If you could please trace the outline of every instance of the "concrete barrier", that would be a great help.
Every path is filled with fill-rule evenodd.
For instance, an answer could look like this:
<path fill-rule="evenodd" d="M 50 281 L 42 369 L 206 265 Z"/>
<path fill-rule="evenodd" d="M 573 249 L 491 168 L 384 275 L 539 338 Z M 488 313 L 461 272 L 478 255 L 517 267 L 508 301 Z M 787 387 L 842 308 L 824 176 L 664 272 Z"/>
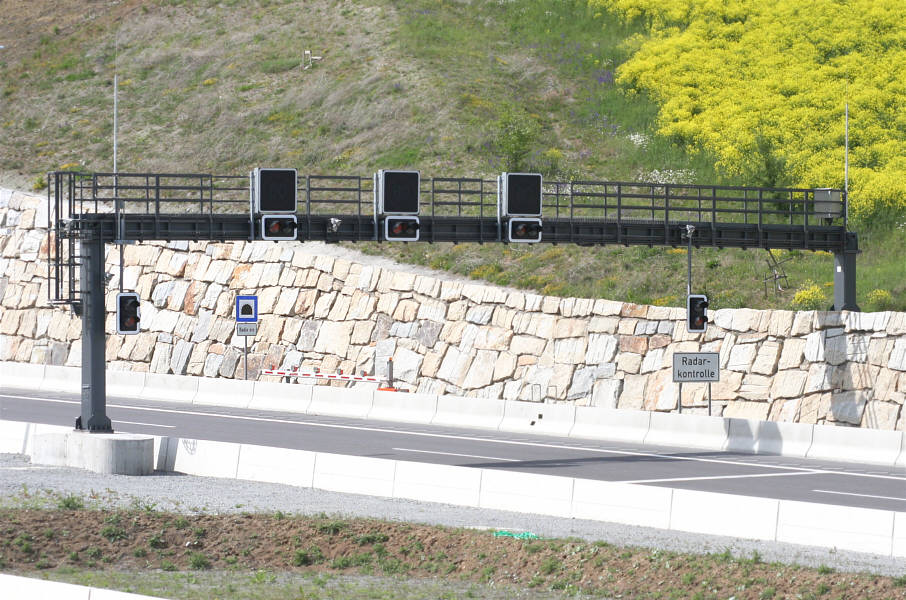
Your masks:
<path fill-rule="evenodd" d="M 895 463 L 895 466 L 902 467 L 906 468 L 906 440 L 904 440 L 903 447 Z"/>
<path fill-rule="evenodd" d="M 303 414 L 307 413 L 312 400 L 312 385 L 299 385 L 277 382 L 255 382 L 251 400 L 248 406 L 249 409 L 260 410 L 288 412 Z"/>
<path fill-rule="evenodd" d="M 312 398 L 307 413 L 311 414 L 359 418 L 366 418 L 372 409 L 374 390 L 373 386 L 350 388 L 337 388 L 326 386 L 312 386 Z"/>
<path fill-rule="evenodd" d="M 156 469 L 163 471 L 175 471 L 195 475 L 226 478 L 236 478 L 240 448 L 240 444 L 205 440 L 197 440 L 168 437 L 167 442 L 167 449 L 165 455 L 166 463 L 156 465 Z"/>
<path fill-rule="evenodd" d="M 152 373 L 147 373 L 144 377 L 144 384 L 140 398 L 148 400 L 191 403 L 196 395 L 201 378 L 188 376 L 168 375 Z"/>
<path fill-rule="evenodd" d="M 62 434 L 71 433 L 74 431 L 73 427 L 31 423 L 26 429 L 25 448 L 25 454 L 33 458 L 35 449 L 34 445 L 36 437 L 40 435 L 51 434 Z"/>
<path fill-rule="evenodd" d="M 680 446 L 718 451 L 723 450 L 726 446 L 728 438 L 728 426 L 727 419 L 700 415 L 663 413 L 651 412 L 649 430 L 644 440 L 645 444 L 668 446 Z"/>
<path fill-rule="evenodd" d="M 313 487 L 332 491 L 389 497 L 393 497 L 394 477 L 396 461 L 367 457 L 363 457 L 317 453 L 314 470 Z"/>
<path fill-rule="evenodd" d="M 575 422 L 576 412 L 576 406 L 569 404 L 549 404 L 518 401 L 505 401 L 504 415 L 498 430 L 513 432 L 564 436 L 568 436 Z"/>
<path fill-rule="evenodd" d="M 568 437 L 620 441 L 641 444 L 647 435 L 650 424 L 650 415 L 649 411 L 598 408 L 599 407 L 576 407 L 575 423 Z"/>
<path fill-rule="evenodd" d="M 482 470 L 478 469 L 404 461 L 397 461 L 393 489 L 393 497 L 463 506 L 475 507 L 479 506 L 479 491 L 481 487 Z"/>
<path fill-rule="evenodd" d="M 371 409 L 368 414 L 368 418 L 374 419 L 426 424 L 431 423 L 437 411 L 437 395 L 381 391 L 373 392 L 373 401 Z"/>
<path fill-rule="evenodd" d="M 14 600 L 29 598 L 49 598 L 55 600 L 159 600 L 159 598 L 99 588 L 90 587 L 32 578 L 0 574 L 0 589 L 5 599 Z"/>
<path fill-rule="evenodd" d="M 479 508 L 504 510 L 527 513 L 543 514 L 571 518 L 574 478 L 490 469 L 482 469 L 482 477 L 479 501 Z"/>
<path fill-rule="evenodd" d="M 0 381 L 5 386 L 24 389 L 38 389 L 40 385 L 45 377 L 45 365 L 2 361 L 0 364 Z"/>
<path fill-rule="evenodd" d="M 237 380 L 214 378 L 201 378 L 198 383 L 198 389 L 192 403 L 198 405 L 212 405 L 239 408 L 247 408 L 252 400 L 254 385 L 253 381 Z"/>
<path fill-rule="evenodd" d="M 893 552 L 894 528 L 894 512 L 880 510 L 789 501 L 780 501 L 779 515 L 777 521 L 777 542 L 801 543 L 806 539 L 810 545 L 831 548 L 844 548 L 848 550 L 891 556 Z"/>
<path fill-rule="evenodd" d="M 894 527 L 892 547 L 892 556 L 897 557 L 906 557 L 906 512 L 897 512 L 894 516 Z"/>
<path fill-rule="evenodd" d="M 729 418 L 729 436 L 726 450 L 745 453 L 772 454 L 787 456 L 806 457 L 812 443 L 814 425 L 805 424 L 770 422 L 733 418 Z"/>
<path fill-rule="evenodd" d="M 30 425 L 24 422 L 0 420 L 0 453 L 25 454 L 27 436 Z"/>
<path fill-rule="evenodd" d="M 773 540 L 775 536 L 779 501 L 775 499 L 754 497 L 679 489 L 674 489 L 670 514 L 670 529 L 682 531 L 763 540 Z M 801 538 L 797 543 L 801 543 L 808 538 Z"/>
<path fill-rule="evenodd" d="M 897 431 L 886 431 L 822 425 L 815 425 L 812 444 L 807 454 L 807 458 L 880 464 L 891 466 L 895 464 L 902 451 L 905 433 Z"/>
<path fill-rule="evenodd" d="M 147 475 L 153 472 L 153 451 L 154 443 L 151 436 L 119 433 L 107 434 L 69 431 L 65 433 L 48 433 L 36 435 L 31 453 L 32 463 L 59 466 L 64 466 L 80 468 L 103 474 L 138 475 Z"/>
<path fill-rule="evenodd" d="M 81 394 L 81 369 L 72 367 L 68 367 L 49 365 L 44 366 L 44 376 L 38 388 L 43 391 L 58 391 L 77 394 Z"/>
<path fill-rule="evenodd" d="M 455 427 L 480 428 L 498 430 L 504 415 L 505 404 L 503 400 L 441 395 L 437 400 L 437 410 L 431 422 L 432 425 Z"/>
<path fill-rule="evenodd" d="M 300 487 L 312 487 L 313 483 L 315 458 L 316 453 L 308 451 L 243 444 L 239 452 L 236 479 L 284 484 Z"/>
<path fill-rule="evenodd" d="M 142 396 L 142 392 L 145 385 L 146 373 L 127 371 L 114 371 L 108 370 L 106 373 L 106 391 L 108 395 L 134 398 L 138 398 Z"/>
<path fill-rule="evenodd" d="M 574 485 L 572 507 L 572 518 L 594 520 L 665 529 L 669 529 L 673 489 L 582 479 L 577 478 Z"/>

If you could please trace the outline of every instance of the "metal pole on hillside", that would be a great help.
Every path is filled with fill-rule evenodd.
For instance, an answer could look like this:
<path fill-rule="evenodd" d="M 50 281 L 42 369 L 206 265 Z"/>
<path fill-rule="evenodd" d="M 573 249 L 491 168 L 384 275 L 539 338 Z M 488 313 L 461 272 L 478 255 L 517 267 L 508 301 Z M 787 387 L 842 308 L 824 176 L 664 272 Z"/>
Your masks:
<path fill-rule="evenodd" d="M 692 290 L 691 282 L 692 276 L 692 237 L 695 231 L 695 226 L 688 224 L 686 226 L 686 236 L 688 241 L 687 258 L 687 295 L 692 295 Z"/>

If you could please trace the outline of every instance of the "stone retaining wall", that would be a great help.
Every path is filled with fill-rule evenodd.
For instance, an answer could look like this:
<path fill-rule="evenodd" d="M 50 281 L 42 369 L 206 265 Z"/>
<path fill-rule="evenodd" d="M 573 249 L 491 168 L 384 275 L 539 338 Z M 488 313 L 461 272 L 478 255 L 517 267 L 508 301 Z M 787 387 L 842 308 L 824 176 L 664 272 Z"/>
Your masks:
<path fill-rule="evenodd" d="M 395 379 L 420 392 L 667 411 L 675 410 L 678 391 L 671 374 L 673 352 L 719 351 L 722 380 L 712 386 L 715 414 L 766 420 L 823 423 L 903 430 L 906 423 L 906 313 L 863 313 L 715 310 L 706 335 L 686 332 L 685 309 L 628 304 L 604 300 L 544 296 L 396 270 L 310 253 L 319 245 L 291 243 L 146 242 L 125 247 L 124 289 L 137 291 L 142 297 L 142 334 L 107 336 L 108 368 L 217 377 L 242 377 L 243 338 L 234 336 L 234 299 L 237 294 L 259 295 L 260 330 L 250 348 L 251 377 L 261 368 L 318 367 L 325 372 L 385 373 L 387 358 L 393 357 Z M 0 321 L 0 360 L 72 365 L 80 364 L 81 321 L 67 310 L 50 308 L 47 299 L 46 199 L 0 189 Z M 119 284 L 118 251 L 108 245 L 108 332 L 115 331 L 112 312 Z M 683 385 L 683 409 L 702 413 L 707 405 L 705 383 Z"/>

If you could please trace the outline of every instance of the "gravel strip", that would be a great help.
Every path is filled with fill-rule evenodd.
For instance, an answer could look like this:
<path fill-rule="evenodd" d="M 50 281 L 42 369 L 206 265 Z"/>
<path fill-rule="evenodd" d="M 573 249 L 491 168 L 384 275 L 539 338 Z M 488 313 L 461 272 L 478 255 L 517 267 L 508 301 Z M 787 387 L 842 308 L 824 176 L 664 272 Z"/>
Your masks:
<path fill-rule="evenodd" d="M 559 538 L 574 537 L 620 545 L 646 547 L 689 553 L 719 553 L 729 549 L 735 557 L 750 557 L 757 552 L 764 561 L 817 567 L 825 564 L 839 571 L 873 573 L 898 577 L 906 571 L 906 559 L 878 556 L 823 548 L 669 531 L 593 521 L 571 519 L 332 492 L 284 485 L 159 472 L 147 477 L 104 475 L 80 469 L 31 465 L 27 456 L 16 454 L 0 454 L 0 505 L 11 503 L 11 499 L 22 500 L 26 493 L 31 500 L 73 494 L 89 498 L 100 507 L 153 507 L 158 510 L 188 513 L 282 512 L 311 515 L 323 513 L 354 517 L 366 517 L 458 527 L 532 532 L 543 537 Z"/>

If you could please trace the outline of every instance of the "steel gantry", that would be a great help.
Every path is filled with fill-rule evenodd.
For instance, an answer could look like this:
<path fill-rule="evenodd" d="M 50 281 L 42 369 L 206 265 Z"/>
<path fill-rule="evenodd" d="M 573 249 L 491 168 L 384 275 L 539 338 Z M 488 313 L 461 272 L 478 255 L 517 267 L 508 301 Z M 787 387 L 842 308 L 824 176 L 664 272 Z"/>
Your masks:
<path fill-rule="evenodd" d="M 48 174 L 49 298 L 54 305 L 70 305 L 83 319 L 82 362 L 82 409 L 76 428 L 104 433 L 113 430 L 106 414 L 105 373 L 105 295 L 104 244 L 150 241 L 252 241 L 262 239 L 249 200 L 250 176 L 219 176 L 204 174 L 52 172 Z M 767 188 L 594 181 L 543 182 L 541 243 L 565 243 L 589 246 L 612 244 L 683 247 L 689 224 L 695 228 L 694 247 L 794 249 L 831 252 L 835 256 L 833 310 L 856 310 L 855 261 L 859 250 L 856 233 L 848 231 L 845 193 L 837 189 Z M 373 202 L 374 182 L 372 176 L 306 175 L 297 178 L 296 241 L 355 242 L 383 240 Z M 419 242 L 491 243 L 505 241 L 499 216 L 497 182 L 478 178 L 420 178 Z"/>

